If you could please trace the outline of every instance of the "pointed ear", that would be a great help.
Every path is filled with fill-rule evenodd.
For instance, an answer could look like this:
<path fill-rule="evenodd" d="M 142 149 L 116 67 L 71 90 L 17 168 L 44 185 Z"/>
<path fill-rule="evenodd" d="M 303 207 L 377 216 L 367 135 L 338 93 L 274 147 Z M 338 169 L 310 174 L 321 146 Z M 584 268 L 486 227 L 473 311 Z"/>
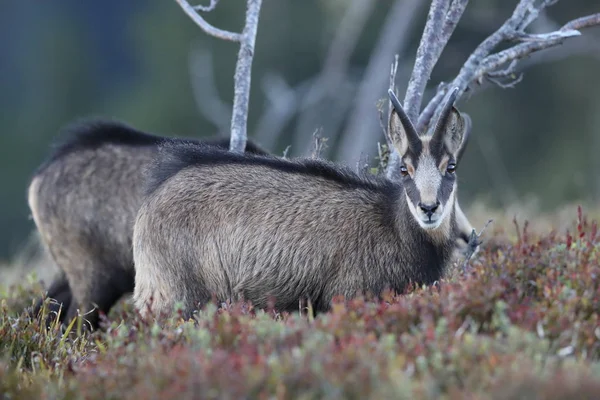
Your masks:
<path fill-rule="evenodd" d="M 466 118 L 454 107 L 451 108 L 450 114 L 444 129 L 444 144 L 447 150 L 456 156 L 457 160 L 461 158 L 470 134 L 471 126 L 471 122 L 470 117 L 466 116 Z"/>
<path fill-rule="evenodd" d="M 400 156 L 405 155 L 409 149 L 416 153 L 420 152 L 421 148 L 421 141 L 413 125 L 404 111 L 399 101 L 391 89 L 388 92 L 392 104 L 392 108 L 389 119 L 387 133 L 388 139 Z"/>
<path fill-rule="evenodd" d="M 399 117 L 397 112 L 393 109 L 390 115 L 388 123 L 388 128 L 386 134 L 387 134 L 388 142 L 393 146 L 400 156 L 405 155 L 408 150 L 409 144 L 408 137 Z"/>
<path fill-rule="evenodd" d="M 468 144 L 472 127 L 472 121 L 469 115 L 465 113 L 461 113 L 465 124 L 463 137 L 461 145 L 456 157 L 456 163 L 459 164 L 463 156 Z"/>

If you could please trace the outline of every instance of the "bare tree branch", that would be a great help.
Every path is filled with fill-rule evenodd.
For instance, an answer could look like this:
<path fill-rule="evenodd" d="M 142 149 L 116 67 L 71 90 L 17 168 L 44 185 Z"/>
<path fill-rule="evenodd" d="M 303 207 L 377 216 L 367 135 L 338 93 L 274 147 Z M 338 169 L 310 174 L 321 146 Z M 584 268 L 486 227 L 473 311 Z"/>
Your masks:
<path fill-rule="evenodd" d="M 561 44 L 567 38 L 581 35 L 578 29 L 600 24 L 600 13 L 572 20 L 559 29 L 559 30 L 545 34 L 529 35 L 527 41 L 510 48 L 489 56 L 484 59 L 471 81 L 475 81 L 481 78 L 484 74 L 488 74 L 497 69 L 508 62 L 512 63 L 529 55 L 532 53 Z"/>
<path fill-rule="evenodd" d="M 520 26 L 524 29 L 523 23 L 535 1 L 536 0 L 520 0 L 511 17 L 496 31 L 482 42 L 473 52 L 469 57 L 461 69 L 456 79 L 452 82 L 451 87 L 459 87 L 458 100 L 471 80 L 469 78 L 476 70 L 480 62 L 484 58 L 503 41 L 514 36 Z M 432 104 L 429 108 L 435 110 L 431 115 L 435 118 L 440 103 L 444 96 L 435 96 L 430 102 L 434 100 L 438 101 L 438 104 Z M 417 124 L 421 126 L 428 126 L 430 121 L 421 119 Z M 446 85 L 442 88 L 445 92 Z"/>
<path fill-rule="evenodd" d="M 193 7 L 185 0 L 175 0 L 189 17 L 208 34 L 221 39 L 240 43 L 240 47 L 234 75 L 234 95 L 230 134 L 230 151 L 243 153 L 247 142 L 247 125 L 251 80 L 251 69 L 253 60 L 255 43 L 262 0 L 247 0 L 245 24 L 241 34 L 218 29 L 207 22 L 195 10 L 212 11 L 216 6 L 219 0 L 211 0 L 210 5 Z"/>
<path fill-rule="evenodd" d="M 387 130 L 387 123 L 391 117 L 392 107 L 393 107 L 390 99 L 388 98 L 387 104 L 388 108 L 387 118 L 384 122 L 382 119 L 384 114 L 380 113 L 380 123 L 384 131 L 384 135 L 391 155 L 388 160 L 388 164 L 386 164 L 390 166 L 387 171 L 396 171 L 400 161 L 399 156 L 390 140 L 389 135 L 385 134 Z M 389 88 L 396 94 L 396 89 L 395 84 L 398 67 L 398 54 L 396 54 L 390 70 L 390 77 Z M 390 175 L 387 177 L 391 178 L 394 176 Z"/>
<path fill-rule="evenodd" d="M 234 78 L 234 97 L 231 130 L 230 151 L 244 153 L 247 139 L 247 121 L 249 104 L 251 80 L 251 71 L 260 10 L 262 4 L 262 0 L 248 0 L 245 25 L 241 37 L 240 48 Z"/>
<path fill-rule="evenodd" d="M 569 22 L 562 27 L 562 30 L 574 29 L 577 30 L 593 26 L 600 25 L 600 12 L 595 14 L 578 18 Z"/>
<path fill-rule="evenodd" d="M 471 82 L 476 81 L 484 75 L 490 73 L 508 62 L 516 61 L 534 52 L 561 44 L 565 38 L 579 35 L 578 31 L 568 31 L 562 37 L 557 35 L 556 37 L 553 36 L 549 39 L 541 39 L 540 41 L 524 43 L 514 47 L 505 50 L 485 58 L 471 79 Z"/>
<path fill-rule="evenodd" d="M 600 37 L 592 35 L 583 35 L 576 40 L 570 42 L 568 46 L 557 47 L 548 51 L 535 53 L 526 59 L 523 59 L 519 64 L 519 70 L 523 70 L 530 66 L 542 63 L 550 62 L 570 57 L 574 55 L 585 55 L 600 60 Z M 538 26 L 540 31 L 554 31 L 560 29 L 560 25 L 548 17 L 546 13 L 540 13 L 540 15 L 534 23 Z"/>
<path fill-rule="evenodd" d="M 437 107 L 443 99 L 446 93 L 447 83 L 441 82 L 438 86 L 437 90 L 434 96 L 430 102 L 426 106 L 423 110 L 420 116 L 416 125 L 417 132 L 423 132 L 425 128 L 427 123 L 431 120 L 435 112 Z"/>
<path fill-rule="evenodd" d="M 443 30 L 442 39 L 438 48 L 438 53 L 436 59 L 439 57 L 443 49 L 448 42 L 463 14 L 465 9 L 468 4 L 469 0 L 453 0 L 448 12 L 446 18 Z"/>
<path fill-rule="evenodd" d="M 205 8 L 201 6 L 192 7 L 186 0 L 175 0 L 187 15 L 206 33 L 217 38 L 224 40 L 236 42 L 240 42 L 242 38 L 241 34 L 219 29 L 213 26 L 204 19 L 201 15 L 196 12 L 196 9 L 203 11 L 211 11 L 215 8 L 218 1 L 211 0 L 211 5 Z"/>
<path fill-rule="evenodd" d="M 466 270 L 467 264 L 470 259 L 474 254 L 477 248 L 482 244 L 481 237 L 489 225 L 489 224 L 493 222 L 493 219 L 489 219 L 478 234 L 474 228 L 469 237 L 468 244 L 468 248 L 462 265 L 462 269 L 463 273 Z"/>
<path fill-rule="evenodd" d="M 459 98 L 472 82 L 479 82 L 486 76 L 506 64 L 523 58 L 537 51 L 556 46 L 560 44 L 566 39 L 580 34 L 576 29 L 600 24 L 600 15 L 596 14 L 571 21 L 555 32 L 534 35 L 525 33 L 524 29 L 536 18 L 545 7 L 554 4 L 557 0 L 545 0 L 536 6 L 534 0 L 521 0 L 515 9 L 511 17 L 495 32 L 481 43 L 469 57 L 450 86 L 459 88 Z M 418 127 L 428 126 L 431 120 L 437 118 L 440 108 L 440 104 L 444 93 L 433 97 L 419 118 Z M 504 40 L 522 41 L 512 47 L 494 54 L 489 54 Z M 444 92 L 448 86 L 444 85 L 440 91 Z"/>
<path fill-rule="evenodd" d="M 218 4 L 219 2 L 219 0 L 211 0 L 209 6 L 205 6 L 199 5 L 192 7 L 196 10 L 204 12 L 209 12 L 214 10 Z"/>
<path fill-rule="evenodd" d="M 425 26 L 417 52 L 415 62 L 409 82 L 404 101 L 404 108 L 410 121 L 416 122 L 418 117 L 423 93 L 439 55 L 437 49 L 446 45 L 442 43 L 443 27 L 449 6 L 450 0 L 433 0 L 430 7 Z"/>
<path fill-rule="evenodd" d="M 523 20 L 516 30 L 518 31 L 522 31 L 528 26 L 535 20 L 537 19 L 539 15 L 545 8 L 550 6 L 558 2 L 558 0 L 543 0 L 536 8 L 535 4 L 535 0 L 534 1 L 530 1 L 528 6 L 527 13 L 523 19 Z"/>
<path fill-rule="evenodd" d="M 322 127 L 318 127 L 312 134 L 313 138 L 313 149 L 311 153 L 311 158 L 316 159 L 320 159 L 322 156 L 322 151 L 327 147 L 326 143 L 328 139 L 322 136 Z"/>

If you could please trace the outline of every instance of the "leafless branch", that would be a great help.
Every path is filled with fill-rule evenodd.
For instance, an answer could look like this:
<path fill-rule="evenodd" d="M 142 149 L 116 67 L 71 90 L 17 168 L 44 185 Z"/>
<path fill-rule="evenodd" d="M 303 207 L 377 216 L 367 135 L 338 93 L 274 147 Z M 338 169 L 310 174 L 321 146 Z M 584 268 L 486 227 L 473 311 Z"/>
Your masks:
<path fill-rule="evenodd" d="M 505 81 L 498 77 L 489 76 L 489 74 L 488 73 L 487 78 L 488 80 L 497 86 L 503 89 L 515 88 L 513 87 L 517 86 L 517 84 L 523 80 L 523 74 L 520 74 L 513 77 L 509 77 L 512 78 Z"/>
<path fill-rule="evenodd" d="M 427 19 L 417 52 L 415 62 L 409 82 L 404 101 L 404 108 L 408 117 L 412 121 L 416 121 L 418 117 L 423 93 L 430 76 L 439 56 L 437 48 L 445 46 L 445 43 L 440 43 L 443 39 L 443 28 L 447 12 L 450 4 L 450 0 L 432 0 Z"/>
<path fill-rule="evenodd" d="M 201 6 L 192 6 L 185 0 L 175 0 L 187 15 L 206 33 L 217 38 L 224 40 L 236 42 L 240 42 L 242 38 L 241 34 L 219 29 L 213 26 L 204 19 L 201 15 L 196 12 L 196 10 L 205 11 L 212 11 L 216 6 L 219 0 L 211 0 L 211 4 L 204 8 Z"/>
<path fill-rule="evenodd" d="M 592 15 L 581 17 L 577 19 L 571 21 L 564 25 L 562 29 L 566 30 L 570 29 L 574 29 L 578 30 L 593 26 L 600 25 L 600 12 Z"/>
<path fill-rule="evenodd" d="M 517 60 L 513 60 L 510 64 L 506 69 L 494 71 L 487 74 L 488 76 L 496 78 L 501 77 L 505 77 L 510 75 L 514 73 L 516 68 Z"/>
<path fill-rule="evenodd" d="M 204 12 L 209 12 L 214 10 L 218 4 L 219 2 L 219 0 L 211 0 L 209 6 L 205 6 L 199 5 L 192 7 L 196 10 Z"/>
<path fill-rule="evenodd" d="M 326 145 L 327 138 L 323 137 L 322 134 L 322 129 L 321 127 L 316 129 L 313 133 L 313 148 L 311 157 L 315 159 L 321 158 L 321 154 Z"/>
<path fill-rule="evenodd" d="M 398 155 L 389 139 L 389 135 L 385 134 L 387 127 L 387 122 L 391 116 L 392 108 L 391 100 L 388 99 L 387 103 L 388 107 L 387 120 L 383 121 L 381 120 L 384 115 L 380 115 L 380 124 L 384 130 L 384 134 L 388 148 L 391 152 L 391 156 L 388 161 L 391 166 L 388 171 L 395 171 L 399 163 L 399 155 Z M 390 70 L 390 77 L 389 88 L 396 94 L 396 86 L 395 84 L 398 67 L 398 54 L 396 54 Z M 391 174 L 389 177 L 392 178 Z"/>
<path fill-rule="evenodd" d="M 558 2 L 558 0 L 543 0 L 536 8 L 535 1 L 530 1 L 528 7 L 527 12 L 520 26 L 517 27 L 517 31 L 522 31 L 534 21 L 538 18 L 539 14 L 546 8 Z"/>
<path fill-rule="evenodd" d="M 535 53 L 519 62 L 519 71 L 533 65 L 545 62 L 550 62 L 570 57 L 579 54 L 584 54 L 600 60 L 600 37 L 591 35 L 583 35 L 576 40 L 570 42 L 568 46 L 557 47 L 548 51 Z M 554 31 L 560 29 L 560 25 L 547 16 L 547 13 L 540 13 L 539 17 L 534 23 L 538 28 L 539 31 Z M 589 17 L 583 17 L 587 19 Z"/>
<path fill-rule="evenodd" d="M 482 61 L 480 66 L 476 71 L 471 81 L 479 79 L 484 75 L 497 69 L 509 62 L 519 60 L 535 52 L 562 44 L 565 39 L 576 36 L 582 35 L 577 29 L 600 24 L 600 13 L 593 15 L 577 19 L 566 24 L 560 29 L 554 32 L 535 36 L 536 40 L 525 42 L 487 57 Z M 531 37 L 535 35 L 529 35 Z"/>
<path fill-rule="evenodd" d="M 469 0 L 453 0 L 448 12 L 446 18 L 443 30 L 442 39 L 438 48 L 438 53 L 436 59 L 439 57 L 445 46 L 448 42 L 463 14 L 465 9 L 468 4 Z"/>
<path fill-rule="evenodd" d="M 363 153 L 360 154 L 356 167 L 357 173 L 362 174 L 366 174 L 369 170 L 370 161 L 369 158 L 368 154 L 367 154 L 363 152 Z"/>
<path fill-rule="evenodd" d="M 600 60 L 600 41 L 597 35 L 581 35 L 577 40 L 573 40 L 566 46 L 556 46 L 545 51 L 532 53 L 530 56 L 519 61 L 515 60 L 510 63 L 508 68 L 500 71 L 494 71 L 486 75 L 494 77 L 503 72 L 510 72 L 506 76 L 513 78 L 524 75 L 523 71 L 538 64 L 545 63 L 549 63 L 571 57 L 575 55 L 583 55 Z M 532 23 L 532 27 L 536 26 L 538 31 L 552 31 L 559 30 L 562 26 L 549 18 L 545 12 L 540 12 L 537 20 Z M 486 84 L 482 81 L 480 85 L 468 87 L 470 96 L 496 85 L 497 84 L 488 79 L 491 84 Z M 420 118 L 431 121 L 432 115 L 426 116 L 424 111 Z M 439 102 L 430 102 L 427 107 L 429 107 Z M 510 71 L 514 75 L 511 76 Z"/>
<path fill-rule="evenodd" d="M 469 57 L 461 69 L 458 75 L 450 86 L 459 88 L 458 99 L 466 88 L 468 83 L 472 81 L 471 77 L 476 70 L 483 59 L 504 40 L 513 37 L 518 28 L 525 29 L 524 22 L 529 14 L 529 10 L 533 5 L 536 0 L 520 0 L 511 17 L 496 31 L 482 42 L 473 52 Z M 430 107 L 435 111 L 432 115 L 434 119 L 440 104 L 444 96 L 436 96 L 430 101 L 437 100 L 439 104 L 434 104 Z M 429 126 L 429 120 L 420 120 L 417 125 L 425 126 Z"/>
<path fill-rule="evenodd" d="M 208 34 L 221 39 L 238 42 L 240 46 L 234 77 L 234 95 L 230 134 L 230 151 L 237 152 L 244 152 L 247 140 L 247 123 L 251 81 L 251 69 L 253 60 L 255 43 L 262 0 L 247 0 L 245 24 L 241 34 L 218 29 L 207 22 L 196 10 L 205 11 L 212 11 L 216 6 L 219 0 L 211 0 L 210 5 L 193 7 L 185 0 L 175 0 L 187 15 Z"/>
<path fill-rule="evenodd" d="M 493 73 L 505 64 L 524 58 L 535 52 L 561 44 L 567 38 L 580 35 L 577 29 L 600 24 L 600 14 L 591 15 L 574 20 L 566 24 L 557 31 L 544 34 L 530 34 L 523 32 L 538 16 L 543 9 L 555 3 L 558 0 L 549 0 L 543 1 L 536 5 L 534 0 L 520 0 L 510 18 L 496 31 L 481 43 L 469 57 L 450 86 L 459 88 L 459 98 L 472 83 L 481 81 L 485 75 L 494 78 Z M 440 104 L 444 93 L 433 97 L 419 118 L 418 127 L 428 126 L 431 120 L 436 118 L 441 108 Z M 520 42 L 512 47 L 494 54 L 489 55 L 501 42 L 511 40 Z M 440 91 L 445 92 L 446 85 Z"/>
<path fill-rule="evenodd" d="M 480 239 L 483 234 L 487 228 L 493 221 L 493 219 L 489 219 L 481 230 L 479 234 L 473 229 L 469 237 L 468 245 L 468 249 L 465 256 L 465 259 L 462 266 L 462 270 L 465 271 L 468 262 L 482 242 Z"/>
<path fill-rule="evenodd" d="M 426 106 L 423 110 L 419 118 L 416 126 L 417 132 L 423 132 L 426 126 L 425 123 L 430 121 L 434 114 L 437 106 L 440 104 L 446 93 L 447 84 L 441 81 L 438 86 L 437 90 L 433 98 Z"/>
<path fill-rule="evenodd" d="M 234 96 L 231 126 L 231 131 L 230 150 L 236 152 L 244 152 L 247 139 L 247 121 L 249 105 L 251 78 L 251 71 L 260 10 L 262 4 L 262 0 L 248 0 L 247 7 L 245 25 L 241 37 L 240 48 L 234 78 Z"/>

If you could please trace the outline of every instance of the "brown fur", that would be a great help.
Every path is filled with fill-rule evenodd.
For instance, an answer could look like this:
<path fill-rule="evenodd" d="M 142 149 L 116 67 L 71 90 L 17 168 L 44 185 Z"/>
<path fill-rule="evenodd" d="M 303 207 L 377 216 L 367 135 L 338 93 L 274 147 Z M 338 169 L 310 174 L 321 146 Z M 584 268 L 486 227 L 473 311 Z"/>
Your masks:
<path fill-rule="evenodd" d="M 447 112 L 452 115 L 441 127 L 443 142 L 411 136 L 406 123 L 400 123 L 399 110 L 393 111 L 390 123 L 391 137 L 404 160 L 412 157 L 417 176 L 441 176 L 432 183 L 423 180 L 414 184 L 410 175 L 398 183 L 376 176 L 359 176 L 351 170 L 325 161 L 305 159 L 287 160 L 265 156 L 239 155 L 200 145 L 164 144 L 149 171 L 147 194 L 134 225 L 133 248 L 136 271 L 134 302 L 142 315 L 170 313 L 178 302 L 182 303 L 185 317 L 190 317 L 197 306 L 203 306 L 214 294 L 218 300 L 249 300 L 258 308 L 266 307 L 272 297 L 278 310 L 297 310 L 300 300 L 310 299 L 316 311 L 326 310 L 335 295 L 350 297 L 363 293 L 380 294 L 385 287 L 401 293 L 409 283 L 431 284 L 442 276 L 455 245 L 455 177 L 438 169 L 442 158 L 455 159 L 463 144 L 464 125 L 460 113 L 453 108 Z M 439 217 L 434 225 L 418 220 L 423 217 L 412 209 L 419 201 L 420 190 L 432 190 L 435 185 L 440 200 Z"/>
<path fill-rule="evenodd" d="M 67 127 L 67 140 L 55 150 L 50 159 L 37 170 L 28 188 L 28 203 L 42 241 L 61 272 L 49 288 L 48 296 L 57 300 L 54 312 L 62 302 L 63 308 L 61 321 L 70 321 L 79 312 L 84 315 L 92 328 L 97 328 L 99 311 L 105 313 L 125 294 L 134 291 L 134 273 L 132 247 L 133 222 L 143 197 L 143 172 L 155 155 L 159 143 L 164 140 L 173 141 L 197 142 L 190 139 L 169 139 L 144 133 L 117 122 L 88 120 Z M 205 142 L 227 149 L 230 139 L 214 137 Z M 249 141 L 246 151 L 267 154 Z M 34 308 L 34 314 L 40 310 L 41 299 Z"/>

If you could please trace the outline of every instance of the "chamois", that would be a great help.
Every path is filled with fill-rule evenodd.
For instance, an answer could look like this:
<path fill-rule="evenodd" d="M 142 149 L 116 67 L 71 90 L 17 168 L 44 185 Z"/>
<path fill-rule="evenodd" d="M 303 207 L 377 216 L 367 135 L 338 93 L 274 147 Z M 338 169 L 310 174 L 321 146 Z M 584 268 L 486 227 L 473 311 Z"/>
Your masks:
<path fill-rule="evenodd" d="M 232 153 L 204 145 L 165 143 L 160 146 L 158 155 L 148 169 L 146 194 L 135 221 L 133 239 L 135 270 L 134 304 L 143 317 L 170 314 L 178 302 L 185 318 L 214 297 L 218 301 L 249 301 L 257 308 L 267 307 L 271 301 L 279 311 L 298 310 L 299 301 L 310 300 L 316 312 L 329 310 L 332 297 L 340 294 L 348 298 L 361 294 L 379 295 L 385 288 L 401 293 L 409 283 L 430 284 L 442 277 L 455 245 L 455 212 L 457 156 L 464 146 L 468 124 L 454 105 L 458 89 L 449 93 L 443 110 L 432 135 L 419 135 L 394 94 L 389 92 L 393 107 L 388 124 L 388 137 L 402 159 L 399 180 L 389 180 L 383 176 L 359 175 L 351 169 L 324 160 L 306 159 L 283 159 L 269 156 Z"/>
<path fill-rule="evenodd" d="M 143 190 L 143 172 L 154 156 L 160 142 L 201 143 L 195 139 L 162 137 L 136 130 L 126 124 L 115 121 L 95 119 L 88 119 L 69 124 L 63 129 L 66 139 L 34 173 L 28 189 L 28 204 L 43 244 L 60 271 L 48 289 L 48 297 L 57 300 L 51 307 L 51 311 L 57 311 L 62 303 L 60 322 L 70 321 L 79 312 L 84 314 L 92 329 L 97 329 L 99 311 L 107 313 L 122 296 L 134 290 L 134 273 L 132 245 L 133 222 L 142 200 Z M 202 142 L 228 149 L 229 139 L 222 137 L 211 137 Z M 245 151 L 260 154 L 268 154 L 249 140 Z M 41 298 L 34 306 L 32 312 L 37 315 L 42 305 Z"/>

